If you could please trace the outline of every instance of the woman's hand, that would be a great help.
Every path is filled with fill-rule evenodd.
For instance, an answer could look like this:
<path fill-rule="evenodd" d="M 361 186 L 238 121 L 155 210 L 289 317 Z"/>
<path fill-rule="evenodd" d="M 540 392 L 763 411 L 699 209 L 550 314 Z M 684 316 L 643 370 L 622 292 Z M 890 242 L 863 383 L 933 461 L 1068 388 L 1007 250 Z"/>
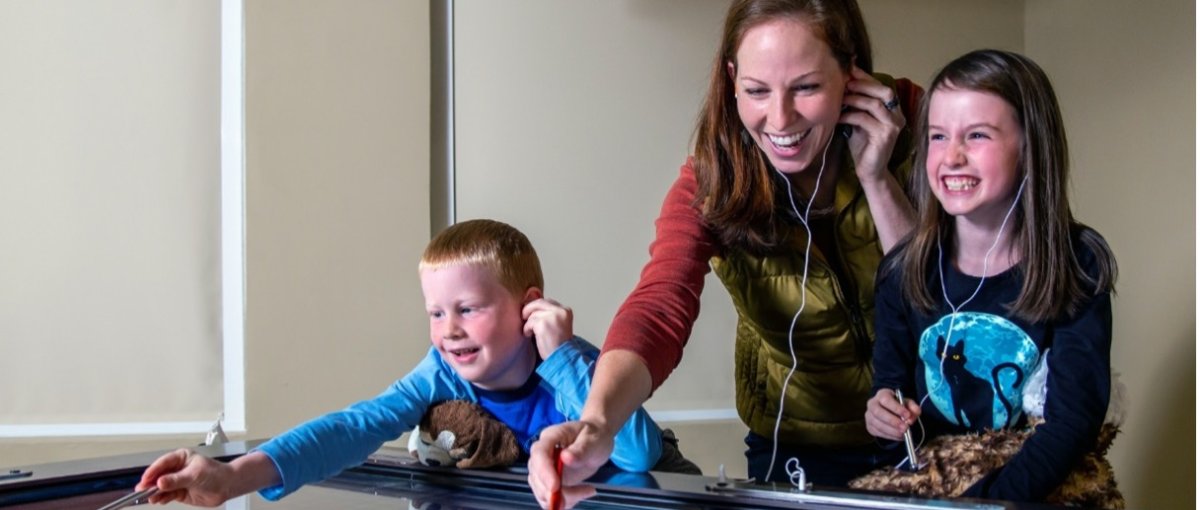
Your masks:
<path fill-rule="evenodd" d="M 223 503 L 231 497 L 228 490 L 233 474 L 229 465 L 209 458 L 188 449 L 179 449 L 159 457 L 147 468 L 135 489 L 141 491 L 157 485 L 159 491 L 148 499 L 151 504 L 163 504 L 171 502 L 179 502 L 195 506 L 214 507 Z"/>
<path fill-rule="evenodd" d="M 877 182 L 887 174 L 887 165 L 898 137 L 906 122 L 898 103 L 898 97 L 893 90 L 856 66 L 852 66 L 851 77 L 846 86 L 847 92 L 842 102 L 849 107 L 842 114 L 839 122 L 853 126 L 853 131 L 848 143 L 851 154 L 854 159 L 859 180 L 866 184 Z"/>
<path fill-rule="evenodd" d="M 867 403 L 867 409 L 865 414 L 866 428 L 872 436 L 895 441 L 903 440 L 904 433 L 921 414 L 921 409 L 914 400 L 906 399 L 903 405 L 898 401 L 893 390 L 884 388 L 879 390 Z"/>
<path fill-rule="evenodd" d="M 525 335 L 534 337 L 541 359 L 545 360 L 563 343 L 570 339 L 573 335 L 573 314 L 572 310 L 551 299 L 541 298 L 532 301 L 525 305 L 522 311 L 522 315 L 525 322 L 523 331 Z"/>
<path fill-rule="evenodd" d="M 552 426 L 543 430 L 537 442 L 532 445 L 528 465 L 530 487 L 542 508 L 550 508 L 551 494 L 560 489 L 564 508 L 572 508 L 581 501 L 595 495 L 595 487 L 582 483 L 608 461 L 614 446 L 614 436 L 604 434 L 600 427 L 587 422 L 573 421 Z M 562 446 L 561 453 L 563 468 L 560 480 L 556 467 L 555 451 L 558 445 Z"/>

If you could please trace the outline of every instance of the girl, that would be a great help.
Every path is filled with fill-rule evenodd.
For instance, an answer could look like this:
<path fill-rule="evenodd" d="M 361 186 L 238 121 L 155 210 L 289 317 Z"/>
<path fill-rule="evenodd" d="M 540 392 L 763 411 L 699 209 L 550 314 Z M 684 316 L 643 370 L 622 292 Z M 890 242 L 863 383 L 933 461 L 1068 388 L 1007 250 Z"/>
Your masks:
<path fill-rule="evenodd" d="M 919 218 L 912 236 L 882 262 L 877 294 L 874 396 L 867 402 L 867 428 L 875 437 L 898 440 L 919 417 L 929 436 L 1023 426 L 1022 386 L 1043 363 L 1048 369 L 1044 421 L 1009 462 L 971 486 L 964 495 L 1011 500 L 1041 500 L 1060 484 L 1078 460 L 1095 445 L 1110 397 L 1111 295 L 1116 274 L 1115 258 L 1100 235 L 1074 219 L 1067 198 L 1068 153 L 1062 119 L 1051 84 L 1042 70 L 1028 58 L 1007 51 L 981 50 L 964 55 L 943 68 L 933 82 L 917 123 L 917 165 L 924 164 L 924 175 L 914 171 L 913 187 Z M 901 405 L 894 390 L 912 397 Z"/>

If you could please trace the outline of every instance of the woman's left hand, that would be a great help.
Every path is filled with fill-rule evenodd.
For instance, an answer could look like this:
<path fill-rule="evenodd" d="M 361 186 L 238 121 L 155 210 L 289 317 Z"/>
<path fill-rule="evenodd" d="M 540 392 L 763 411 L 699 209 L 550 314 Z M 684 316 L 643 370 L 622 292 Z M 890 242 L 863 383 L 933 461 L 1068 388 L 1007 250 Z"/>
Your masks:
<path fill-rule="evenodd" d="M 852 66 L 851 77 L 846 86 L 847 91 L 842 102 L 848 107 L 842 114 L 839 122 L 853 127 L 848 143 L 860 181 L 873 182 L 883 178 L 887 171 L 887 165 L 898 137 L 906 122 L 896 92 L 856 66 Z"/>

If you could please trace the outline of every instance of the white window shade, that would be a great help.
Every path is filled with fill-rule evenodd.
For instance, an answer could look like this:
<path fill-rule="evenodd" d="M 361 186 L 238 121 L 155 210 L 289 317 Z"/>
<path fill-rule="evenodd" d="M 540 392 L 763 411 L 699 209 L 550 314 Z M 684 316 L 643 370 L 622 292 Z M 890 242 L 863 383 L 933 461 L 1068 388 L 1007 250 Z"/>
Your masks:
<path fill-rule="evenodd" d="M 13 430 L 83 425 L 78 432 L 113 432 L 87 428 L 86 424 L 165 424 L 157 432 L 171 431 L 170 423 L 212 422 L 224 408 L 222 325 L 221 3 L 208 1 L 105 1 L 6 2 L 0 11 L 0 61 L 5 62 L 5 86 L 0 98 L 0 298 L 0 425 Z"/>

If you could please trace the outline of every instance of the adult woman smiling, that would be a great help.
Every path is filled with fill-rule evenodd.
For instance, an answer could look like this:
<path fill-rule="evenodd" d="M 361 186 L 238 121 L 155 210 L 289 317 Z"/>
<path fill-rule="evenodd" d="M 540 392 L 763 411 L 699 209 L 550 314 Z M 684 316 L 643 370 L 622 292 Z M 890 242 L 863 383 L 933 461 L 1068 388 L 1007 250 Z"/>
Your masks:
<path fill-rule="evenodd" d="M 546 429 L 530 454 L 530 485 L 543 505 L 560 485 L 552 459 L 555 445 L 563 445 L 563 493 L 569 505 L 590 494 L 591 488 L 577 485 L 607 461 L 614 433 L 676 366 L 699 310 L 699 296 L 710 265 L 728 289 L 739 317 L 735 353 L 738 412 L 752 432 L 746 439 L 749 474 L 759 480 L 785 480 L 784 463 L 794 456 L 817 484 L 841 484 L 878 463 L 878 452 L 862 421 L 870 384 L 874 276 L 882 255 L 910 230 L 914 213 L 897 176 L 906 173 L 910 150 L 903 111 L 913 111 L 921 90 L 906 81 L 871 75 L 871 50 L 859 8 L 853 0 L 736 0 L 729 9 L 707 96 L 696 127 L 694 156 L 686 162 L 664 201 L 650 258 L 638 284 L 614 317 L 581 420 Z"/>

